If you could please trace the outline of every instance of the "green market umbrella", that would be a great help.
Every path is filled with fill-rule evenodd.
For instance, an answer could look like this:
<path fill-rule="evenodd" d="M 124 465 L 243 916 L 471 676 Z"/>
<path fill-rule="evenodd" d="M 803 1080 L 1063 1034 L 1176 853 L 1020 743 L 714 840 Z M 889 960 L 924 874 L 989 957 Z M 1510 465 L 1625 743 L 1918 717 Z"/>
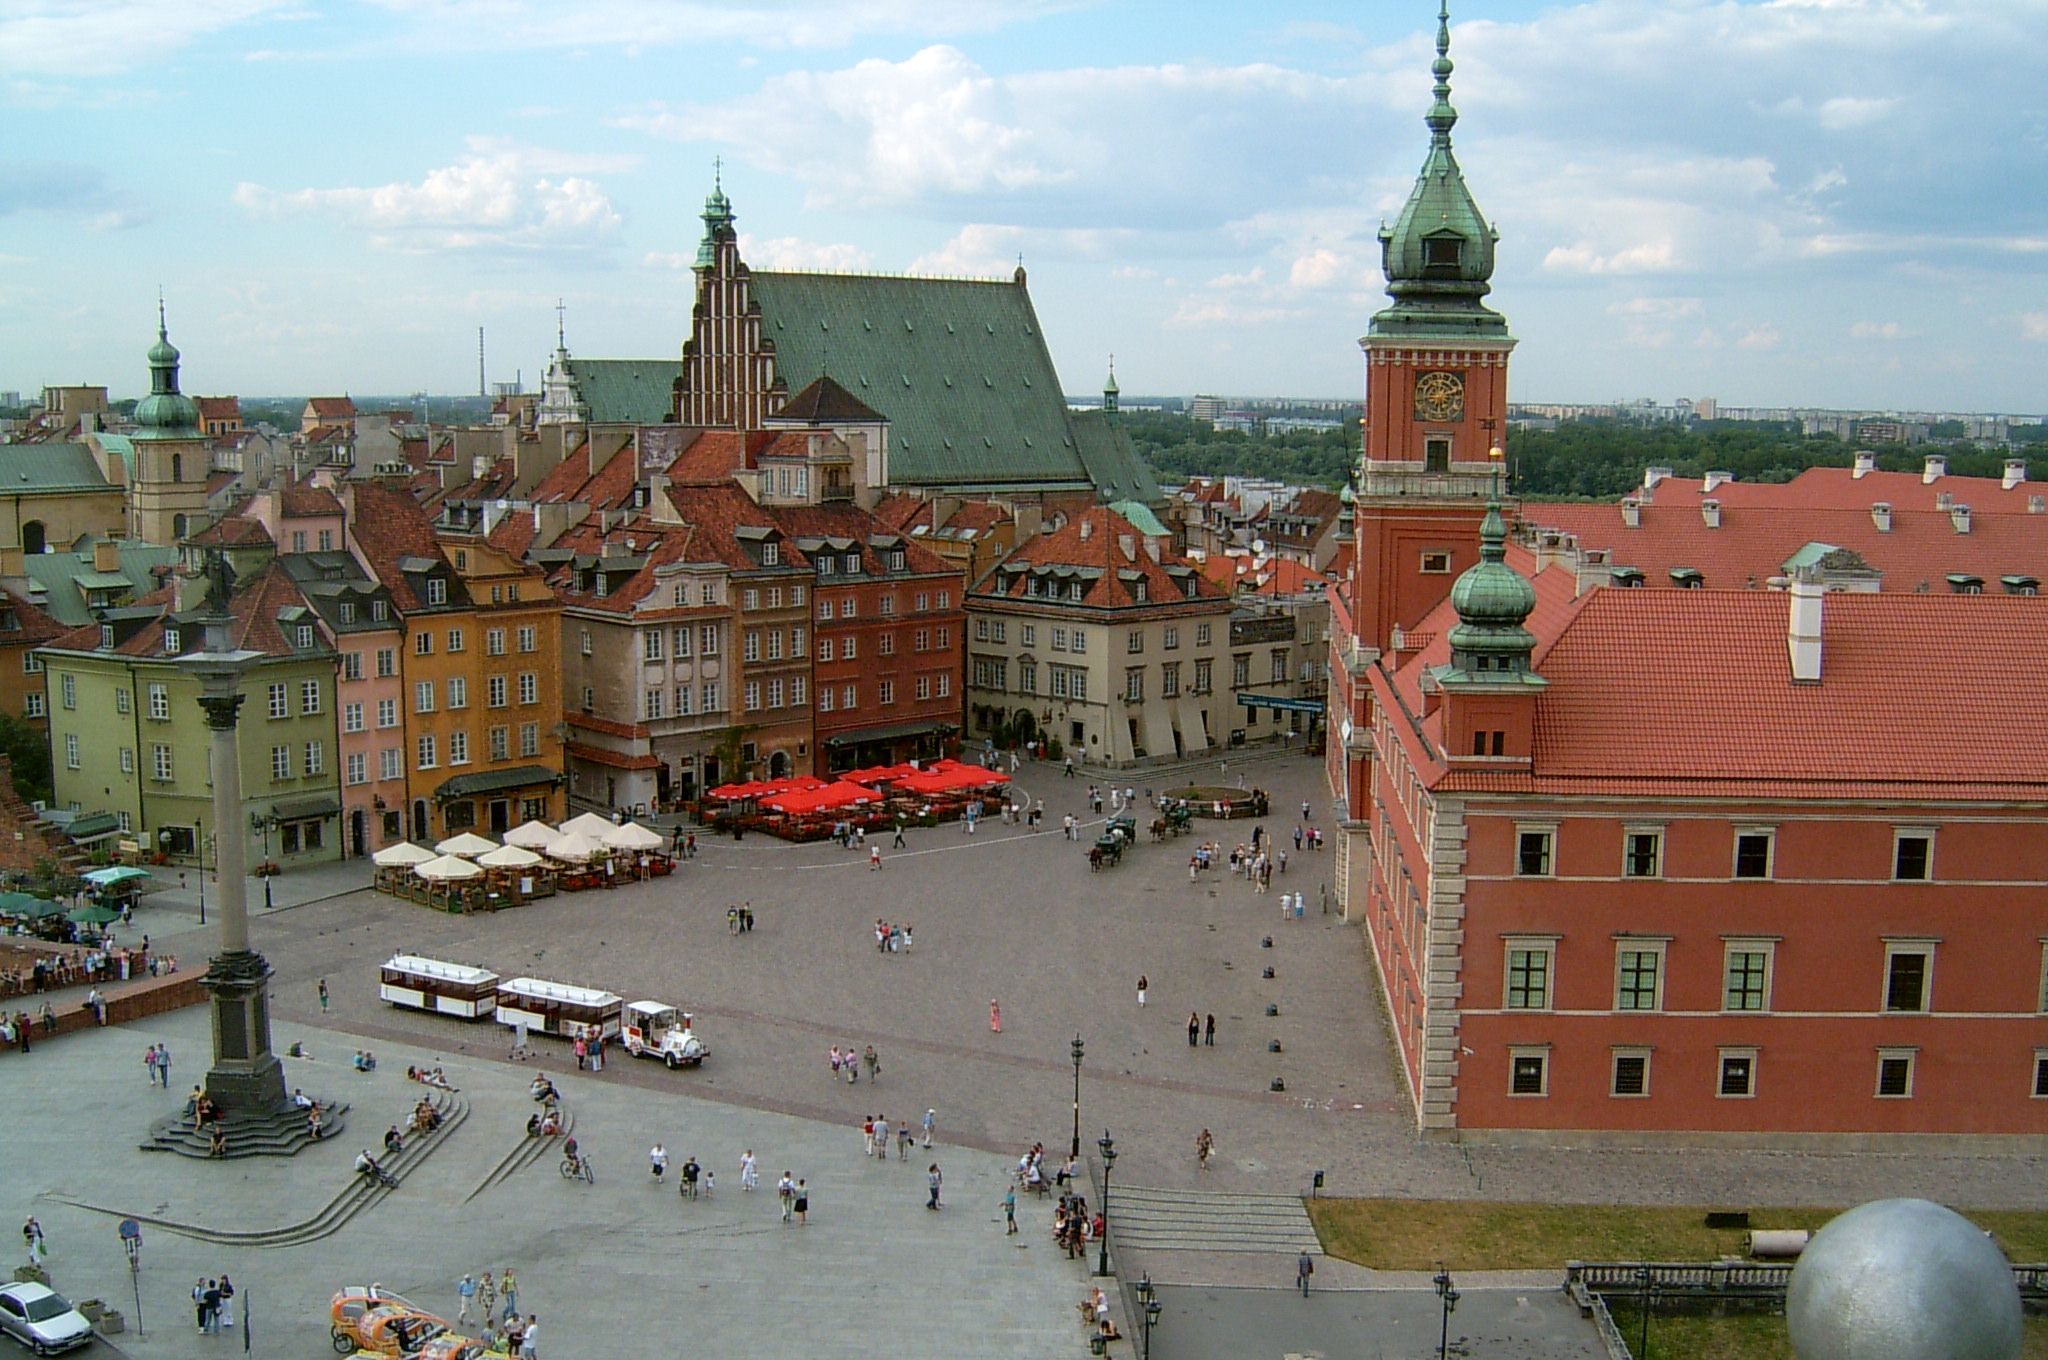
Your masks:
<path fill-rule="evenodd" d="M 126 866 L 117 866 L 93 871 L 83 875 L 85 880 L 101 887 L 113 886 L 130 881 L 148 879 L 152 877 L 146 870 Z"/>
<path fill-rule="evenodd" d="M 86 925 L 103 925 L 120 920 L 121 912 L 117 909 L 104 906 L 94 905 L 72 911 L 67 914 L 66 919 L 73 924 Z"/>
<path fill-rule="evenodd" d="M 39 919 L 63 913 L 64 907 L 59 903 L 18 892 L 0 893 L 0 914 L 16 916 L 32 919 Z"/>

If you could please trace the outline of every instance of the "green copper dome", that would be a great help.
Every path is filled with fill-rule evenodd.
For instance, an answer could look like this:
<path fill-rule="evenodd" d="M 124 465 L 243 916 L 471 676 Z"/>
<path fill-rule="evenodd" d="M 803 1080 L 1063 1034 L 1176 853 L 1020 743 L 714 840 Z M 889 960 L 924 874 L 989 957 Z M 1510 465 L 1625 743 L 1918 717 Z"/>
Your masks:
<path fill-rule="evenodd" d="M 198 406 L 179 391 L 178 378 L 180 353 L 168 340 L 167 327 L 160 301 L 159 336 L 146 355 L 151 372 L 151 392 L 137 404 L 132 417 L 137 427 L 133 436 L 136 440 L 200 438 Z"/>
<path fill-rule="evenodd" d="M 706 229 L 695 263 L 697 268 L 709 268 L 715 264 L 715 244 L 722 234 L 731 235 L 735 218 L 730 199 L 722 192 L 722 177 L 715 179 L 713 194 L 707 197 L 702 218 Z"/>
<path fill-rule="evenodd" d="M 1431 130 L 1430 150 L 1409 199 L 1392 227 L 1381 228 L 1382 264 L 1394 305 L 1373 317 L 1372 335 L 1469 338 L 1475 336 L 1506 338 L 1506 321 L 1481 302 L 1490 290 L 1498 234 L 1480 212 L 1465 183 L 1451 147 L 1451 130 L 1458 116 L 1450 101 L 1448 0 L 1440 6 L 1433 105 L 1424 120 Z"/>
<path fill-rule="evenodd" d="M 1450 599 L 1461 621 L 1448 634 L 1455 665 L 1467 670 L 1523 670 L 1536 639 L 1522 626 L 1537 604 L 1534 585 L 1504 562 L 1506 530 L 1499 503 L 1492 502 L 1481 527 L 1481 561 L 1461 575 L 1453 587 Z M 1473 663 L 1471 658 L 1501 658 Z"/>

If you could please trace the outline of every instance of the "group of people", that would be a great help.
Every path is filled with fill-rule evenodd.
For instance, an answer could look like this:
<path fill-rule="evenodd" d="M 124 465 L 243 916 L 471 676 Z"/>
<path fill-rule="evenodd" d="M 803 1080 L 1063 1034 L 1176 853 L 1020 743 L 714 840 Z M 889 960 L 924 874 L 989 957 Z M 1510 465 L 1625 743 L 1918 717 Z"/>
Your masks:
<path fill-rule="evenodd" d="M 862 1126 L 864 1141 L 864 1155 L 887 1161 L 889 1153 L 891 1124 L 886 1115 L 864 1116 Z M 907 1161 L 910 1148 L 917 1139 L 911 1123 L 906 1121 L 895 1129 L 899 1160 Z M 927 1109 L 923 1122 L 923 1148 L 931 1149 L 935 1125 L 936 1109 Z"/>
<path fill-rule="evenodd" d="M 749 901 L 738 905 L 729 905 L 726 914 L 728 933 L 735 936 L 751 932 L 754 927 L 754 914 Z"/>
<path fill-rule="evenodd" d="M 519 1353 L 527 1335 L 538 1335 L 529 1331 L 537 1318 L 521 1320 L 517 1310 L 518 1283 L 514 1271 L 509 1266 L 504 1269 L 501 1280 L 495 1280 L 488 1270 L 480 1278 L 468 1272 L 457 1282 L 458 1310 L 455 1321 L 458 1327 L 467 1328 L 477 1321 L 491 1333 L 490 1340 L 507 1342 L 504 1348 L 508 1354 Z"/>
<path fill-rule="evenodd" d="M 890 923 L 878 918 L 874 926 L 874 936 L 879 953 L 908 953 L 913 945 L 912 927 L 904 923 Z"/>
<path fill-rule="evenodd" d="M 715 1173 L 699 1164 L 693 1155 L 688 1155 L 678 1169 L 679 1195 L 688 1198 L 697 1198 L 700 1193 L 708 1198 L 715 1193 Z M 664 1145 L 657 1141 L 649 1152 L 651 1175 L 656 1185 L 664 1184 L 670 1156 Z M 746 1167 L 743 1161 L 743 1189 L 753 1188 L 745 1184 Z"/>
<path fill-rule="evenodd" d="M 1207 1014 L 1205 1023 L 1202 1013 L 1191 1011 L 1186 1027 L 1187 1038 L 1189 1046 L 1205 1045 L 1214 1047 L 1216 1028 L 1216 1016 L 1212 1013 Z"/>
<path fill-rule="evenodd" d="M 377 1062 L 374 1053 L 364 1049 L 359 1049 L 353 1054 L 352 1065 L 355 1071 L 367 1072 L 376 1070 Z"/>
<path fill-rule="evenodd" d="M 198 1332 L 202 1334 L 218 1334 L 224 1327 L 231 1329 L 235 1326 L 233 1302 L 236 1292 L 229 1277 L 224 1274 L 218 1278 L 200 1278 L 192 1290 Z"/>
<path fill-rule="evenodd" d="M 37 1016 L 32 1017 L 26 1011 L 19 1011 L 10 1017 L 0 1011 L 0 1042 L 17 1046 L 23 1054 L 31 1052 L 34 1038 L 39 1026 L 44 1037 L 54 1036 L 58 1027 L 56 1015 L 49 1002 L 45 1001 L 41 1006 Z"/>
<path fill-rule="evenodd" d="M 437 1064 L 430 1067 L 409 1065 L 407 1071 L 408 1079 L 439 1089 L 453 1092 L 455 1088 L 448 1081 L 442 1068 Z"/>
<path fill-rule="evenodd" d="M 828 1056 L 828 1063 L 834 1077 L 844 1074 L 845 1080 L 850 1084 L 856 1082 L 861 1068 L 865 1067 L 871 1084 L 877 1080 L 879 1072 L 879 1059 L 876 1049 L 869 1044 L 857 1055 L 850 1043 L 843 1052 L 837 1045 L 832 1046 Z"/>
<path fill-rule="evenodd" d="M 1085 1254 L 1089 1243 L 1100 1238 L 1105 1228 L 1104 1218 L 1098 1213 L 1091 1217 L 1085 1197 L 1070 1191 L 1061 1195 L 1054 1212 L 1053 1233 L 1056 1245 L 1065 1249 L 1069 1259 Z"/>
<path fill-rule="evenodd" d="M 140 948 L 99 946 L 76 949 L 69 952 L 37 953 L 30 961 L 0 970 L 0 996 L 22 996 L 58 990 L 84 983 L 123 981 L 144 975 L 149 958 L 147 936 Z M 20 951 L 9 950 L 18 957 Z"/>

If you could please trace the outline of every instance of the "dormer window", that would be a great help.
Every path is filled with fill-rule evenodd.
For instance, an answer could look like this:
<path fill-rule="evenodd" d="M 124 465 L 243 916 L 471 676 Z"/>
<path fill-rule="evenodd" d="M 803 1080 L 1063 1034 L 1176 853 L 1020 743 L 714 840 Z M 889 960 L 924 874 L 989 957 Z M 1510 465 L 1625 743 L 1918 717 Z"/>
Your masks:
<path fill-rule="evenodd" d="M 907 569 L 907 553 L 901 549 L 891 550 L 889 557 L 889 569 L 893 572 L 901 572 Z"/>
<path fill-rule="evenodd" d="M 859 553 L 849 553 L 845 555 L 844 566 L 846 574 L 857 574 L 863 569 Z"/>
<path fill-rule="evenodd" d="M 820 554 L 816 559 L 817 572 L 821 576 L 829 576 L 834 574 L 835 568 L 835 560 L 830 554 Z"/>
<path fill-rule="evenodd" d="M 1461 268 L 1463 239 L 1455 235 L 1447 234 L 1427 237 L 1423 241 L 1425 277 L 1455 276 Z"/>
<path fill-rule="evenodd" d="M 773 542 L 763 543 L 762 552 L 762 564 L 766 567 L 775 567 L 781 565 L 780 544 Z"/>
<path fill-rule="evenodd" d="M 356 605 L 351 601 L 341 601 L 338 605 L 338 617 L 340 622 L 344 624 L 353 624 L 356 619 Z"/>
<path fill-rule="evenodd" d="M 372 601 L 371 610 L 371 617 L 374 622 L 385 622 L 388 617 L 388 606 L 386 600 L 379 599 Z"/>
<path fill-rule="evenodd" d="M 300 624 L 295 627 L 295 647 L 300 650 L 311 650 L 315 644 L 315 630 L 310 624 Z"/>
<path fill-rule="evenodd" d="M 111 649 L 114 644 L 114 630 L 111 624 L 102 624 L 100 630 L 100 638 L 99 647 L 103 650 Z"/>
<path fill-rule="evenodd" d="M 429 578 L 426 582 L 426 600 L 429 605 L 441 605 L 447 603 L 447 586 L 445 581 L 439 578 Z"/>
<path fill-rule="evenodd" d="M 1149 587 L 1147 581 L 1141 579 L 1131 584 L 1135 603 L 1143 604 L 1149 602 Z"/>
<path fill-rule="evenodd" d="M 182 650 L 180 629 L 166 627 L 163 633 L 163 649 L 168 654 L 176 654 Z"/>

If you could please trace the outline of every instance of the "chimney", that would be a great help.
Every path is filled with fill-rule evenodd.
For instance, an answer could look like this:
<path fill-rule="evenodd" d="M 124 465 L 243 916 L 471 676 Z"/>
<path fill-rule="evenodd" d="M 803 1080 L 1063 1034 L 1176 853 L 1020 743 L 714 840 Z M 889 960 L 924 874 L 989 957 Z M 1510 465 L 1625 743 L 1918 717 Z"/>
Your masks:
<path fill-rule="evenodd" d="M 1792 680 L 1796 683 L 1818 683 L 1822 677 L 1822 639 L 1824 587 L 1817 570 L 1811 567 L 1799 567 L 1791 582 L 1788 641 Z"/>
<path fill-rule="evenodd" d="M 1877 470 L 1877 456 L 1875 451 L 1856 451 L 1851 479 L 1860 479 Z"/>
<path fill-rule="evenodd" d="M 654 473 L 648 477 L 648 501 L 649 517 L 654 523 L 669 524 L 680 524 L 684 522 L 671 497 L 669 480 L 664 474 Z"/>
<path fill-rule="evenodd" d="M 1709 498 L 1701 502 L 1701 510 L 1705 526 L 1711 529 L 1718 529 L 1721 525 L 1721 504 L 1717 499 Z M 1710 473 L 1709 477 L 1715 475 Z"/>
<path fill-rule="evenodd" d="M 1923 484 L 1932 484 L 1947 473 L 1947 458 L 1943 455 L 1927 455 L 1924 463 Z"/>
<path fill-rule="evenodd" d="M 1660 481 L 1673 476 L 1673 469 L 1669 467 L 1646 467 L 1644 472 L 1643 487 L 1645 491 L 1653 490 Z"/>
<path fill-rule="evenodd" d="M 1080 523 L 1078 536 L 1080 541 L 1085 542 L 1092 538 L 1093 522 L 1083 517 Z"/>
<path fill-rule="evenodd" d="M 1718 486 L 1735 480 L 1735 476 L 1732 472 L 1723 470 L 1709 470 L 1704 475 L 1702 490 L 1702 494 L 1708 494 L 1714 491 Z"/>
<path fill-rule="evenodd" d="M 2027 461 L 2022 459 L 2009 459 L 2005 461 L 2002 483 L 2002 489 L 2010 491 L 2027 480 Z"/>
<path fill-rule="evenodd" d="M 1153 562 L 1157 563 L 1161 561 L 1163 549 L 1164 539 L 1154 536 L 1145 539 L 1145 547 L 1147 554 Z"/>
<path fill-rule="evenodd" d="M 1942 511 L 1947 511 L 1953 508 L 1954 502 L 1952 493 L 1945 491 L 1937 492 L 1935 500 L 1935 509 Z"/>
<path fill-rule="evenodd" d="M 104 539 L 94 542 L 93 549 L 94 571 L 101 573 L 114 573 L 120 571 L 119 540 Z"/>
<path fill-rule="evenodd" d="M 1959 534 L 1969 534 L 1971 530 L 1971 520 L 1972 516 L 1971 507 L 1967 505 L 1958 505 L 1951 508 L 1950 515 L 1955 532 Z"/>
<path fill-rule="evenodd" d="M 1119 549 L 1126 560 L 1134 561 L 1136 557 L 1136 546 L 1134 536 L 1127 534 L 1119 534 L 1118 539 Z"/>
<path fill-rule="evenodd" d="M 1884 533 L 1891 533 L 1892 523 L 1892 505 L 1888 502 L 1879 501 L 1872 504 L 1871 511 L 1873 522 L 1878 531 Z"/>
<path fill-rule="evenodd" d="M 1621 504 L 1621 512 L 1625 527 L 1632 529 L 1639 528 L 1641 523 L 1641 501 L 1635 496 L 1623 497 Z"/>

